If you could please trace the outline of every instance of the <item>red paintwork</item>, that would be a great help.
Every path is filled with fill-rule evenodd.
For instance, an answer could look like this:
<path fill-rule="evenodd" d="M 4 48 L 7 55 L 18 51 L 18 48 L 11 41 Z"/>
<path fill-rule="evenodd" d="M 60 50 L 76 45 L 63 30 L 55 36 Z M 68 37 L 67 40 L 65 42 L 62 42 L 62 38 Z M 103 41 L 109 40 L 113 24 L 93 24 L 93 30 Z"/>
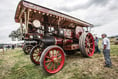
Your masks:
<path fill-rule="evenodd" d="M 63 50 L 57 47 L 56 47 L 49 49 L 46 54 L 44 59 L 44 63 L 42 64 L 44 64 L 44 68 L 45 68 L 47 72 L 53 74 L 51 73 L 55 73 L 61 70 L 64 64 L 65 58 Z M 58 62 L 55 62 L 55 60 L 56 58 Z M 53 52 L 50 52 L 51 51 Z M 54 52 L 55 51 L 57 52 Z M 60 60 L 60 61 L 59 62 L 59 60 Z M 51 63 L 52 63 L 52 64 L 51 65 Z"/>
<path fill-rule="evenodd" d="M 73 43 L 73 40 L 69 39 L 64 39 L 55 37 L 55 45 L 57 45 L 62 44 L 60 45 L 64 44 L 62 45 L 71 44 Z"/>
<path fill-rule="evenodd" d="M 39 62 L 40 58 L 36 61 L 38 59 L 33 56 L 37 52 L 32 52 L 32 55 L 29 57 L 32 58 L 34 63 L 37 64 L 43 63 L 44 68 L 46 72 L 53 74 L 61 70 L 64 64 L 65 58 L 63 50 L 59 47 L 61 47 L 65 50 L 75 50 L 79 49 L 79 44 L 81 44 L 80 48 L 83 50 L 85 55 L 87 51 L 87 53 L 88 57 L 93 55 L 94 53 L 95 47 L 94 43 L 94 39 L 91 33 L 88 33 L 88 35 L 84 37 L 85 40 L 83 42 L 79 41 L 82 33 L 85 35 L 86 33 L 85 34 L 83 33 L 84 31 L 83 27 L 93 27 L 93 25 L 91 24 L 76 18 L 70 16 L 54 10 L 44 7 L 38 5 L 22 0 L 18 5 L 15 16 L 15 20 L 18 24 L 20 21 L 24 21 L 21 23 L 25 24 L 26 23 L 26 25 L 27 29 L 26 29 L 28 33 L 26 33 L 25 38 L 30 39 L 30 35 L 39 35 L 41 38 L 38 39 L 43 39 L 42 42 L 47 43 L 49 43 L 46 45 L 43 46 L 45 50 L 44 50 L 43 54 L 42 51 L 37 53 L 37 57 L 39 57 L 41 56 L 41 63 L 40 60 Z M 32 26 L 32 23 L 35 19 L 40 21 L 41 25 L 42 28 L 37 28 L 40 32 L 38 33 L 35 28 L 35 27 L 31 26 L 33 27 L 30 29 L 29 24 L 30 22 Z M 53 48 L 48 48 L 48 44 L 51 45 L 53 44 L 58 45 L 59 45 L 58 47 L 56 46 L 51 47 Z M 51 28 L 49 31 L 49 27 L 53 27 L 52 31 Z M 29 21 L 27 16 L 27 15 L 29 16 Z M 19 18 L 20 14 L 22 16 Z M 53 54 L 50 53 L 51 50 Z M 25 15 L 24 13 L 26 13 L 26 17 Z M 87 50 L 85 50 L 86 47 Z M 56 52 L 56 53 L 54 52 L 55 50 Z M 61 61 L 58 60 L 61 59 Z M 44 38 L 47 37 L 49 38 Z M 42 40 L 37 40 L 40 41 Z M 26 22 L 25 21 L 26 18 Z M 82 38 L 83 40 L 83 36 Z M 83 47 L 84 49 L 82 49 Z M 82 43 L 79 43 L 80 42 Z M 82 45 L 82 48 L 81 47 Z M 39 48 L 40 50 L 40 47 Z M 88 53 L 89 52 L 91 53 Z M 42 57 L 41 55 L 42 54 Z"/>
<path fill-rule="evenodd" d="M 63 46 L 63 49 L 66 50 L 74 50 L 79 49 L 79 44 L 73 44 L 69 45 Z"/>
<path fill-rule="evenodd" d="M 73 42 L 73 40 L 69 39 L 64 39 L 63 42 L 64 45 L 68 44 L 72 44 Z"/>
<path fill-rule="evenodd" d="M 55 37 L 55 45 L 62 44 L 63 44 L 63 40 L 64 39 L 60 38 Z"/>
<path fill-rule="evenodd" d="M 82 27 L 78 26 L 75 28 L 75 36 L 78 40 L 79 38 L 84 31 Z"/>
<path fill-rule="evenodd" d="M 64 29 L 64 37 L 69 38 L 73 38 L 73 33 L 71 29 Z"/>
<path fill-rule="evenodd" d="M 85 40 L 85 47 L 86 49 L 89 44 L 90 46 L 89 50 L 86 50 L 90 52 L 91 53 L 87 53 L 88 55 L 89 56 L 93 56 L 95 50 L 95 46 L 94 42 L 95 44 L 94 39 L 91 33 L 88 33 L 88 34 Z"/>

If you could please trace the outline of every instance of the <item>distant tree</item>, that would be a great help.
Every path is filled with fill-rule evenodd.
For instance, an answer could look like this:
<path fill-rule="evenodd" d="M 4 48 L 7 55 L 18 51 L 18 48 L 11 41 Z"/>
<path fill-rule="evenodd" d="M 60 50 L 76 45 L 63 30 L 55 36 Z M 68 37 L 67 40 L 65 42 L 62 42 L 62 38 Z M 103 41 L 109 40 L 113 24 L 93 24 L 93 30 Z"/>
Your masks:
<path fill-rule="evenodd" d="M 14 29 L 9 35 L 9 36 L 12 40 L 13 41 L 17 40 L 15 39 L 22 40 L 23 35 L 20 30 L 20 28 L 19 28 L 15 31 Z"/>

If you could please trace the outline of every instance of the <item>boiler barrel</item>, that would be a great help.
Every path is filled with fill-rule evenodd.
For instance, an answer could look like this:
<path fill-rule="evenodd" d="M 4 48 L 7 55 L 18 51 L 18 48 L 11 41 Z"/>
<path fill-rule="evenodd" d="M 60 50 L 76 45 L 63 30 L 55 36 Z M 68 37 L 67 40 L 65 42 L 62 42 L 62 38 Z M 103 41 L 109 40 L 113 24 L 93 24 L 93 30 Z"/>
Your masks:
<path fill-rule="evenodd" d="M 47 45 L 55 45 L 55 38 L 50 36 L 50 37 L 47 36 L 42 39 L 41 40 Z"/>
<path fill-rule="evenodd" d="M 50 37 L 45 36 L 47 37 L 45 37 L 42 39 L 41 40 L 47 45 L 63 45 L 64 43 L 64 45 L 73 43 L 73 40 L 69 39 L 66 39 L 54 37 L 50 36 Z"/>

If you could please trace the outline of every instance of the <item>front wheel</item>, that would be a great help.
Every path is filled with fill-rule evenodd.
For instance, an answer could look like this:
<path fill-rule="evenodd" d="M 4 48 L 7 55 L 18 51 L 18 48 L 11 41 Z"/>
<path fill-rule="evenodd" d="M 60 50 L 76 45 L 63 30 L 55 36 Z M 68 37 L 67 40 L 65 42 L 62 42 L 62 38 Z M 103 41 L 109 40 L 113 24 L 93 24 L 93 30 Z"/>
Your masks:
<path fill-rule="evenodd" d="M 63 50 L 61 50 L 63 49 L 58 46 L 54 45 L 52 46 L 50 46 L 46 48 L 43 52 L 41 56 L 40 64 L 44 72 L 49 73 L 47 74 L 52 74 L 56 73 L 61 70 L 64 64 L 65 60 L 65 55 Z"/>
<path fill-rule="evenodd" d="M 40 65 L 40 58 L 42 53 L 44 49 L 44 43 L 42 42 L 40 42 L 40 44 L 33 47 L 30 53 L 30 58 L 33 64 L 38 65 Z"/>

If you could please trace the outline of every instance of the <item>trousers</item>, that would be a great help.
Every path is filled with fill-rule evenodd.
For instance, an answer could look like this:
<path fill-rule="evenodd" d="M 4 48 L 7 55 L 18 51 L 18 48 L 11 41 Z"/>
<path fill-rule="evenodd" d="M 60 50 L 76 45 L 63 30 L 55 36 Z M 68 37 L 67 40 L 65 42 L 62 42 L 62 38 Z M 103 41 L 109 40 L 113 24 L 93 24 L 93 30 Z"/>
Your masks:
<path fill-rule="evenodd" d="M 110 49 L 104 49 L 103 52 L 105 60 L 105 64 L 108 66 L 111 66 L 112 65 L 110 57 Z"/>

